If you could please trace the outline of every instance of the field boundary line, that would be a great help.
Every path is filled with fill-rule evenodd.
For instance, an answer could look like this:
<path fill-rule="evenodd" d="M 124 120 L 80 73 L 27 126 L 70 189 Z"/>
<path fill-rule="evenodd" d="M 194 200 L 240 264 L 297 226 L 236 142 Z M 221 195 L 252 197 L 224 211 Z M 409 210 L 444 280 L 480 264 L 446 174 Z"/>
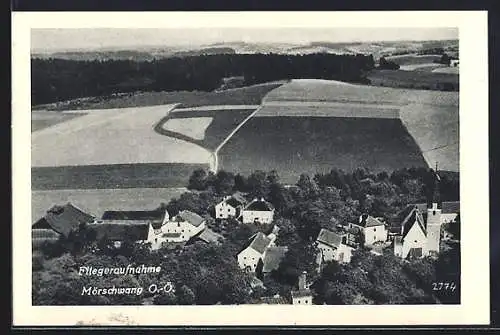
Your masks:
<path fill-rule="evenodd" d="M 214 151 L 212 154 L 213 156 L 213 166 L 212 164 L 211 169 L 215 174 L 218 170 L 219 161 L 218 158 L 218 153 L 220 150 L 231 138 L 243 125 L 259 111 L 264 107 L 261 104 L 258 108 L 249 115 L 236 127 L 231 132 L 221 143 Z"/>

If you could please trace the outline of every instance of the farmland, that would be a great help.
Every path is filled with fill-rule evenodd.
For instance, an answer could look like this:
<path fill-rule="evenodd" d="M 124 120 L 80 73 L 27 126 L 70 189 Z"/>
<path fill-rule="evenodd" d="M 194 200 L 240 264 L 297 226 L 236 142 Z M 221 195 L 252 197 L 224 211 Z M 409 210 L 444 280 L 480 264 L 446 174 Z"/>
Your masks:
<path fill-rule="evenodd" d="M 363 166 L 373 171 L 392 170 L 398 168 L 416 166 L 427 166 L 416 143 L 403 126 L 400 120 L 394 119 L 357 118 L 293 117 L 284 117 L 256 117 L 249 120 L 225 145 L 219 152 L 220 167 L 225 170 L 247 174 L 255 170 L 277 170 L 285 183 L 295 183 L 299 175 L 304 172 L 311 174 L 329 171 L 333 166 L 349 171 Z"/>
<path fill-rule="evenodd" d="M 200 168 L 209 168 L 208 164 L 157 163 L 144 164 L 137 163 L 132 164 L 92 165 L 70 166 L 40 167 L 31 167 L 32 181 L 32 190 L 39 190 L 62 189 L 90 189 L 123 188 L 151 188 L 184 187 L 187 183 L 189 177 L 194 170 Z"/>
<path fill-rule="evenodd" d="M 394 56 L 386 57 L 386 60 L 393 62 L 399 65 L 406 65 L 425 64 L 432 63 L 441 59 L 441 55 L 425 55 L 409 54 L 405 54 L 403 55 L 398 55 Z"/>
<path fill-rule="evenodd" d="M 369 73 L 367 77 L 370 81 L 372 85 L 379 86 L 384 86 L 398 88 L 424 89 L 427 90 L 452 91 L 459 91 L 459 78 L 458 74 L 421 71 L 388 70 L 374 70 Z"/>
<path fill-rule="evenodd" d="M 230 109 L 194 109 L 175 110 L 162 120 L 154 130 L 164 135 L 194 143 L 207 149 L 211 150 L 215 150 L 218 145 L 228 136 L 230 132 L 258 107 L 253 105 L 254 109 L 244 109 L 240 108 Z M 172 131 L 172 129 L 166 129 L 165 125 L 174 120 L 184 120 L 188 123 L 197 118 L 211 118 L 211 122 L 204 130 L 203 138 L 196 138 L 186 135 L 186 132 L 182 133 L 180 126 L 178 131 Z"/>
<path fill-rule="evenodd" d="M 51 110 L 58 111 L 88 109 L 106 109 L 164 105 L 178 103 L 183 107 L 190 107 L 220 105 L 259 105 L 262 99 L 268 92 L 284 83 L 283 81 L 279 81 L 220 91 L 207 92 L 201 91 L 150 92 L 138 92 L 106 97 L 84 98 L 44 105 L 35 106 L 33 110 Z"/>
<path fill-rule="evenodd" d="M 138 210 L 153 209 L 162 203 L 168 203 L 169 200 L 179 195 L 186 190 L 179 188 L 135 188 L 131 189 L 76 189 L 54 190 L 44 190 L 32 191 L 32 222 L 34 222 L 44 215 L 47 210 L 55 204 L 63 204 L 70 202 L 91 214 L 101 217 L 104 211 L 109 210 Z"/>
<path fill-rule="evenodd" d="M 121 109 L 101 111 L 95 111 L 89 114 L 45 129 L 34 133 L 32 137 L 32 166 L 37 167 L 93 165 L 165 163 L 203 164 L 209 162 L 210 153 L 196 145 L 158 134 L 152 130 L 159 120 L 166 115 L 175 106 L 167 105 L 139 108 Z"/>
<path fill-rule="evenodd" d="M 32 132 L 52 126 L 59 123 L 65 122 L 72 119 L 76 117 L 85 115 L 86 113 L 51 112 L 47 111 L 39 112 L 41 111 L 34 111 L 31 115 L 31 130 Z"/>
<path fill-rule="evenodd" d="M 269 170 L 276 169 L 287 182 L 295 182 L 301 172 L 313 173 L 336 167 L 349 171 L 358 167 L 365 167 L 372 170 L 391 170 L 404 167 L 433 165 L 437 159 L 443 168 L 458 172 L 458 146 L 452 146 L 458 142 L 458 93 L 388 88 L 349 84 L 331 81 L 311 80 L 294 80 L 269 93 L 264 100 L 263 106 L 219 151 L 219 164 L 222 169 L 244 173 L 258 169 Z"/>
<path fill-rule="evenodd" d="M 316 102 L 320 101 L 335 102 L 373 104 L 395 104 L 399 106 L 404 104 L 413 103 L 430 104 L 440 106 L 458 105 L 458 94 L 455 92 L 441 92 L 425 90 L 396 89 L 392 88 L 368 86 L 369 85 L 356 85 L 336 81 L 318 80 L 293 80 L 293 81 L 278 88 L 270 92 L 264 100 L 264 105 L 268 102 L 294 101 L 309 102 Z M 412 72 L 408 75 L 414 75 Z"/>
<path fill-rule="evenodd" d="M 431 63 L 424 63 L 422 64 L 401 65 L 399 70 L 410 71 L 417 71 L 432 72 L 437 69 L 443 69 L 448 68 L 447 66 L 443 64 Z"/>

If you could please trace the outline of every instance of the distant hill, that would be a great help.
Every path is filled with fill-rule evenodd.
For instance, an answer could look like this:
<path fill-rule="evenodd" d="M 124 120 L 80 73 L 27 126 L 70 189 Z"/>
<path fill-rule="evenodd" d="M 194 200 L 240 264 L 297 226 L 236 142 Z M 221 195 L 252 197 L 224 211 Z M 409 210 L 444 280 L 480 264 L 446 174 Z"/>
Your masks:
<path fill-rule="evenodd" d="M 179 57 L 221 54 L 254 54 L 258 53 L 269 54 L 304 54 L 321 53 L 344 54 L 371 54 L 376 58 L 383 56 L 397 55 L 417 52 L 427 49 L 443 48 L 446 52 L 458 52 L 458 40 L 445 40 L 441 41 L 390 41 L 368 42 L 338 42 L 320 41 L 299 44 L 285 43 L 250 43 L 241 41 L 225 42 L 203 45 L 196 47 L 182 47 L 156 46 L 136 48 L 131 47 L 120 50 L 83 50 L 48 52 L 32 52 L 32 58 L 56 58 L 74 60 L 133 60 L 140 61 L 173 57 Z"/>

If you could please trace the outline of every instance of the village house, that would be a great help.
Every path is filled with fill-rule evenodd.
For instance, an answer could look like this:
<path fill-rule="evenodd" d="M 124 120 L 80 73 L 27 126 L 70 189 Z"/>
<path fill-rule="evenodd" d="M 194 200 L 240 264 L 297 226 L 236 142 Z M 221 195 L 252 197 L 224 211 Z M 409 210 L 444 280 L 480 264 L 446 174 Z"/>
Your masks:
<path fill-rule="evenodd" d="M 38 230 L 36 234 L 40 236 L 42 235 L 40 230 L 45 230 L 49 235 L 48 231 L 52 231 L 51 235 L 54 236 L 54 234 L 61 235 L 65 237 L 68 237 L 71 231 L 78 229 L 80 225 L 90 223 L 95 221 L 96 217 L 87 213 L 73 204 L 68 202 L 64 206 L 56 205 L 47 210 L 46 214 L 32 225 L 32 230 Z"/>
<path fill-rule="evenodd" d="M 267 236 L 260 231 L 252 236 L 242 250 L 237 256 L 238 263 L 240 268 L 250 272 L 255 272 L 259 263 L 264 261 L 263 260 L 269 247 L 274 246 L 274 241 L 276 237 L 273 233 Z"/>
<path fill-rule="evenodd" d="M 313 299 L 311 290 L 309 288 L 310 285 L 307 284 L 306 279 L 306 273 L 305 271 L 299 276 L 298 281 L 298 288 L 297 290 L 293 290 L 291 291 L 292 303 L 294 305 L 312 305 L 312 299 Z"/>
<path fill-rule="evenodd" d="M 388 231 L 386 228 L 385 224 L 381 219 L 373 217 L 367 214 L 364 214 L 359 217 L 358 223 L 350 223 L 348 228 L 357 228 L 362 236 L 364 242 L 364 246 L 369 246 L 375 243 L 380 242 L 386 242 L 388 237 Z"/>
<path fill-rule="evenodd" d="M 266 201 L 262 198 L 258 199 L 256 198 L 245 206 L 242 212 L 242 222 L 246 224 L 250 224 L 254 223 L 261 224 L 268 224 L 272 223 L 274 216 L 275 209 L 272 204 Z"/>
<path fill-rule="evenodd" d="M 115 247 L 120 247 L 124 241 L 143 243 L 141 242 L 148 243 L 155 233 L 150 222 L 143 220 L 97 220 L 87 225 L 87 228 L 95 232 L 95 236 L 97 240 L 105 239 L 113 243 Z"/>
<path fill-rule="evenodd" d="M 333 232 L 329 230 L 325 229 L 321 229 L 316 240 L 316 244 L 320 252 L 320 257 L 316 260 L 322 264 L 325 262 L 331 261 L 335 261 L 341 263 L 349 263 L 351 259 L 352 251 L 355 249 L 348 244 L 348 237 L 346 233 L 341 233 Z"/>
<path fill-rule="evenodd" d="M 212 244 L 219 245 L 224 239 L 224 237 L 210 229 L 210 228 L 207 227 L 204 229 L 199 233 L 191 238 L 188 242 L 188 244 L 195 243 L 193 242 L 199 241 L 203 242 L 207 244 Z"/>
<path fill-rule="evenodd" d="M 215 205 L 215 219 L 227 219 L 231 217 L 236 218 L 240 217 L 243 209 L 247 202 L 245 198 L 239 193 L 236 193 L 231 196 L 226 196 L 222 201 Z"/>
<path fill-rule="evenodd" d="M 185 242 L 201 232 L 206 228 L 205 219 L 197 214 L 187 210 L 179 212 L 176 216 L 170 218 L 168 211 L 165 211 L 164 219 L 161 224 L 152 224 L 153 228 L 154 234 L 149 241 L 152 245 L 152 249 L 158 249 L 165 243 L 174 243 Z"/>

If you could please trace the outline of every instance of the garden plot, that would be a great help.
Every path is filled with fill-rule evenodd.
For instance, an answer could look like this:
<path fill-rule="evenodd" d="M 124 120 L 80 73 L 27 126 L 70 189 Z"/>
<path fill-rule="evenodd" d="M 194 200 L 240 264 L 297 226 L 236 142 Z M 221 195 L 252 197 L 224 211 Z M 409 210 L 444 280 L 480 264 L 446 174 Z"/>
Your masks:
<path fill-rule="evenodd" d="M 191 139 L 202 141 L 205 137 L 205 133 L 208 127 L 212 123 L 213 117 L 195 117 L 193 118 L 172 118 L 167 120 L 163 125 L 163 129 L 190 137 Z"/>

